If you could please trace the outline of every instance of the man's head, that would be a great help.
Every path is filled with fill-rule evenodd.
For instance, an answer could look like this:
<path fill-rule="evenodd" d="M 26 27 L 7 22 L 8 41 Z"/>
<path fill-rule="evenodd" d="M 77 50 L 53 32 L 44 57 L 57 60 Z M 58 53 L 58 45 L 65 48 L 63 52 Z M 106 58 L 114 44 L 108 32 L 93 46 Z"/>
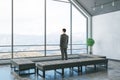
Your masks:
<path fill-rule="evenodd" d="M 65 34 L 66 30 L 64 27 L 62 30 Z"/>

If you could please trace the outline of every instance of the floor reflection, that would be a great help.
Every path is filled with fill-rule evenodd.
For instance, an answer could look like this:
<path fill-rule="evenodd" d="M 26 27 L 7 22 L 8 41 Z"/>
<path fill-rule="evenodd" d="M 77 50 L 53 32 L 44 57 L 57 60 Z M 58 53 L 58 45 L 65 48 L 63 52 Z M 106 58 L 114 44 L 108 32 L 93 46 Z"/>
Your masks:
<path fill-rule="evenodd" d="M 106 70 L 102 68 L 98 68 L 96 72 L 93 67 L 89 66 L 87 68 L 83 67 L 83 71 L 81 75 L 81 73 L 78 74 L 77 69 L 77 67 L 74 68 L 74 70 L 71 70 L 68 68 L 65 69 L 64 77 L 62 77 L 62 75 L 58 73 L 57 74 L 54 70 L 46 71 L 46 78 L 44 79 L 40 76 L 35 75 L 37 74 L 33 74 L 27 75 L 29 74 L 24 75 L 20 75 L 20 76 L 15 72 L 12 71 L 11 73 L 11 70 L 10 65 L 0 65 L 0 79 L 5 80 L 120 80 L 120 62 L 110 61 L 109 60 L 108 66 L 108 70 Z M 60 72 L 61 72 L 61 69 L 56 70 Z"/>

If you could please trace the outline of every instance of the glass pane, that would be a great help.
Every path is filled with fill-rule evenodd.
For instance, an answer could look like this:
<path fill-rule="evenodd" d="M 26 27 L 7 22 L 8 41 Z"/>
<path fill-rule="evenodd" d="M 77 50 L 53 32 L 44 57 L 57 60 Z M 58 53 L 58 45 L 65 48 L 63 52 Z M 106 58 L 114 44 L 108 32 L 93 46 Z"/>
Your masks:
<path fill-rule="evenodd" d="M 70 34 L 70 5 L 69 3 L 59 2 L 52 0 L 47 0 L 47 24 L 46 22 L 47 28 L 47 32 L 46 30 L 47 34 L 47 55 L 60 55 L 60 53 L 61 55 L 59 46 L 60 40 L 60 36 L 62 33 L 62 29 L 65 28 L 66 28 L 67 32 L 66 30 L 66 34 L 70 35 L 68 34 Z"/>
<path fill-rule="evenodd" d="M 4 59 L 11 58 L 11 0 L 0 0 L 0 59 Z"/>
<path fill-rule="evenodd" d="M 85 53 L 86 53 L 86 26 L 87 28 L 86 23 L 86 19 L 73 5 L 72 19 L 73 23 L 72 21 L 73 26 L 72 24 L 73 27 L 72 28 L 73 33 L 72 31 L 72 45 L 73 43 L 72 47 L 73 49 L 72 50 L 73 55 L 74 54 L 78 53 L 76 54 Z"/>
<path fill-rule="evenodd" d="M 14 58 L 23 57 L 30 57 L 43 56 L 44 54 L 43 55 L 44 51 L 43 53 L 44 48 L 43 43 L 44 45 L 44 0 L 14 0 Z"/>
<path fill-rule="evenodd" d="M 53 1 L 65 2 L 69 2 L 69 0 L 55 0 Z"/>

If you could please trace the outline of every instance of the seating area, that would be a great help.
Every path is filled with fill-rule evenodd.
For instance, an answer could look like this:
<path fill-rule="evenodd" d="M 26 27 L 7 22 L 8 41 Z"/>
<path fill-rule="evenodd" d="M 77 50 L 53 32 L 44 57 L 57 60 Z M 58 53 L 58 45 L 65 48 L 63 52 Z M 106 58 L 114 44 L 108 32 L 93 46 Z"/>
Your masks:
<path fill-rule="evenodd" d="M 20 76 L 20 72 L 26 70 L 34 69 L 34 73 L 36 73 L 36 70 L 35 63 L 30 60 L 26 59 L 12 59 L 11 62 L 11 68 L 13 68 L 15 72 L 17 69 L 17 71 Z"/>
<path fill-rule="evenodd" d="M 78 67 L 78 73 L 80 71 L 79 68 L 80 66 L 81 72 L 82 74 L 82 66 L 93 65 L 94 65 L 95 71 L 96 69 L 96 65 L 99 64 L 104 64 L 107 70 L 107 68 L 108 60 L 104 58 L 85 58 L 83 59 L 77 59 L 63 60 L 53 61 L 49 61 L 41 62 L 37 63 L 37 74 L 39 74 L 39 71 L 40 69 L 43 73 L 42 77 L 43 76 L 45 79 L 45 71 L 47 70 L 51 70 L 62 69 L 62 74 L 64 77 L 64 68 L 69 68 Z"/>
<path fill-rule="evenodd" d="M 44 79 L 45 77 L 45 72 L 48 70 L 55 70 L 56 72 L 56 69 L 62 69 L 62 76 L 64 76 L 64 69 L 67 68 L 71 68 L 78 67 L 78 73 L 82 73 L 82 67 L 84 66 L 93 65 L 95 70 L 97 69 L 97 65 L 103 65 L 105 68 L 106 70 L 108 66 L 108 60 L 105 56 L 91 55 L 86 54 L 82 54 L 80 55 L 68 55 L 68 58 L 70 59 L 66 60 L 62 60 L 61 61 L 60 56 L 54 56 L 53 58 L 53 55 L 51 59 L 50 57 L 45 58 L 47 57 L 43 57 L 39 62 L 38 60 L 36 61 L 33 59 L 12 59 L 11 62 L 11 69 L 15 69 L 13 70 L 19 74 L 20 75 L 21 73 L 20 72 L 24 70 L 27 70 L 34 69 L 34 73 L 43 77 Z M 43 74 L 38 73 L 41 71 Z M 16 70 L 17 67 L 17 72 Z M 60 58 L 57 58 L 58 57 Z"/>

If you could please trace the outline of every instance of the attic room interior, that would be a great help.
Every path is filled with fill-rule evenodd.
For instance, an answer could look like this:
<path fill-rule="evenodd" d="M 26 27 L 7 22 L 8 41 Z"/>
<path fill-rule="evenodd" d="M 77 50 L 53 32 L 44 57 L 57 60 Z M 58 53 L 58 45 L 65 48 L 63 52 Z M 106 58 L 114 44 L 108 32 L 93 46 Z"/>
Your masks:
<path fill-rule="evenodd" d="M 120 80 L 120 51 L 120 36 L 119 38 L 120 33 L 119 29 L 120 25 L 120 0 L 0 0 L 0 58 L 0 79 L 7 80 Z M 61 43 L 61 37 L 62 33 L 68 35 L 67 49 L 67 59 L 63 60 L 62 58 Z M 61 31 L 65 28 L 65 32 Z M 66 40 L 64 38 L 63 42 Z"/>

